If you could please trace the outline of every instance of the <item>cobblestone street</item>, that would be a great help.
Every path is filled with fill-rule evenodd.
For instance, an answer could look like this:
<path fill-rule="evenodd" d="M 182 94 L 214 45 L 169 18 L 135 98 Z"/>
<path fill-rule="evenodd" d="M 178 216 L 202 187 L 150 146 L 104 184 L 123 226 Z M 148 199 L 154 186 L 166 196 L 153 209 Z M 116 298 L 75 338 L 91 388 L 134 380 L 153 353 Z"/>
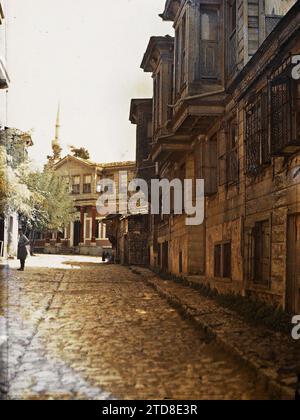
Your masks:
<path fill-rule="evenodd" d="M 136 274 L 124 267 L 101 264 L 97 258 L 61 256 L 39 256 L 31 258 L 24 274 L 17 271 L 17 262 L 13 262 L 8 276 L 1 270 L 1 334 L 2 364 L 7 365 L 6 350 L 8 346 L 8 398 L 13 399 L 229 399 L 245 399 L 268 398 L 264 391 L 257 386 L 254 375 L 213 344 L 180 315 Z M 3 374 L 1 388 L 5 391 Z"/>

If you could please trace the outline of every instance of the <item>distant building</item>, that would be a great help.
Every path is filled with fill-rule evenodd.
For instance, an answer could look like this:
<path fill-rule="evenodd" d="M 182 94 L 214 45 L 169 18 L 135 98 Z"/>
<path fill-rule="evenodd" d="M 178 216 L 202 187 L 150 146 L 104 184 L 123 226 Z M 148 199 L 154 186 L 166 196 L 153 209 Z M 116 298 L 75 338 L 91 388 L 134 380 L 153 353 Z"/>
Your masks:
<path fill-rule="evenodd" d="M 98 182 L 102 179 L 111 179 L 115 181 L 117 186 L 119 183 L 119 173 L 126 170 L 129 180 L 133 178 L 135 170 L 135 162 L 120 162 L 100 164 L 69 155 L 59 161 L 53 166 L 56 173 L 66 184 L 74 201 L 74 206 L 77 211 L 75 215 L 75 220 L 65 228 L 63 233 L 59 232 L 53 232 L 37 237 L 34 242 L 35 250 L 50 253 L 70 253 L 100 256 L 104 250 L 111 254 L 112 246 L 106 234 L 106 227 L 103 223 L 103 217 L 97 213 L 96 203 L 99 196 L 97 189 Z"/>
<path fill-rule="evenodd" d="M 152 218 L 147 209 L 141 209 L 141 214 L 111 215 L 104 220 L 107 227 L 107 233 L 113 246 L 115 258 L 115 262 L 127 265 L 136 265 L 147 266 L 150 262 L 150 247 L 149 240 L 151 236 L 151 224 Z M 129 118 L 132 124 L 136 125 L 136 165 L 135 178 L 147 181 L 149 189 L 151 181 L 155 176 L 155 172 L 153 162 L 149 159 L 152 140 L 152 110 L 153 104 L 152 99 L 133 99 L 131 102 L 130 114 Z"/>

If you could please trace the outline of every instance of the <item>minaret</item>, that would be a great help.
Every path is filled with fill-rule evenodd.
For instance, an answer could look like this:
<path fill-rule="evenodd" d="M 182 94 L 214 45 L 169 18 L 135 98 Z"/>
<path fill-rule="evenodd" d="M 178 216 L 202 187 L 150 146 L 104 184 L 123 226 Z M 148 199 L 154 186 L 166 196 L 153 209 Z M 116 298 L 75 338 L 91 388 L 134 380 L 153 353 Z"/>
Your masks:
<path fill-rule="evenodd" d="M 56 122 L 55 131 L 55 137 L 52 142 L 53 158 L 54 162 L 55 162 L 61 159 L 61 155 L 62 149 L 60 143 L 60 103 L 58 106 Z"/>
<path fill-rule="evenodd" d="M 58 106 L 56 122 L 55 131 L 55 137 L 53 141 L 52 142 L 52 146 L 56 146 L 59 145 L 60 141 L 60 103 Z"/>

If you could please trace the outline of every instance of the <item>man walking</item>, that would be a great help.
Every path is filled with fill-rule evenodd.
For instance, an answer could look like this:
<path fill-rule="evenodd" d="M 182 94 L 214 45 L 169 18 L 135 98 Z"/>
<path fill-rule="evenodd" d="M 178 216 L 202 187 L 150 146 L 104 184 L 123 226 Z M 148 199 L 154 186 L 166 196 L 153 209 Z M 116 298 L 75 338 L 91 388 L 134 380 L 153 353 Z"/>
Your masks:
<path fill-rule="evenodd" d="M 17 257 L 20 261 L 21 266 L 19 270 L 17 271 L 24 271 L 25 267 L 25 262 L 27 257 L 29 253 L 28 247 L 30 243 L 30 242 L 26 236 L 24 234 L 22 229 L 19 229 L 19 236 L 18 249 L 18 253 Z"/>

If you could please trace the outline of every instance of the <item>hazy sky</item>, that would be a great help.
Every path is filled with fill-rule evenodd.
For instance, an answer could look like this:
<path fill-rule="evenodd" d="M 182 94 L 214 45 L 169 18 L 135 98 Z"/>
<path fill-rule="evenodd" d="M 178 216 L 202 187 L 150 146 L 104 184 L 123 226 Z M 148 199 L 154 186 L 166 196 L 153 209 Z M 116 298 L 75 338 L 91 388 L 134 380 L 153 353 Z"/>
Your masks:
<path fill-rule="evenodd" d="M 165 0 L 9 0 L 7 17 L 8 27 L 8 68 L 11 81 L 8 100 L 8 124 L 23 130 L 33 129 L 33 139 L 35 144 L 31 151 L 32 158 L 41 162 L 50 151 L 54 130 L 58 102 L 61 101 L 61 137 L 66 153 L 68 145 L 85 146 L 90 150 L 92 159 L 101 162 L 120 160 L 130 160 L 135 158 L 135 127 L 128 122 L 130 99 L 136 97 L 152 97 L 152 76 L 143 72 L 139 67 L 150 36 L 172 34 L 171 25 L 162 21 L 157 15 L 163 11 Z"/>

